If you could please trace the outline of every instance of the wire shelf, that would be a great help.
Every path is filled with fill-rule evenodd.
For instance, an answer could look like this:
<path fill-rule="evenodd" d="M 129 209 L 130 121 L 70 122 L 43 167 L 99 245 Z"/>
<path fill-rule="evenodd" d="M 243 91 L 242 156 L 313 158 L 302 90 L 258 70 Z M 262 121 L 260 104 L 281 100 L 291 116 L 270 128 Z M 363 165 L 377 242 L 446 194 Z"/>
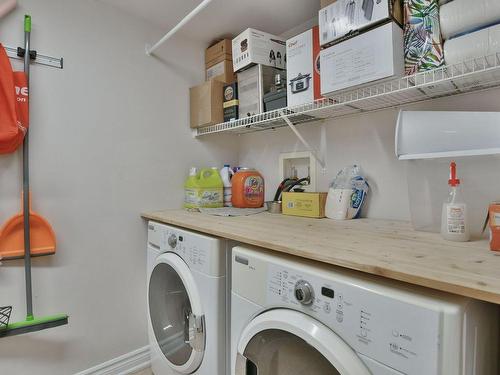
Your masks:
<path fill-rule="evenodd" d="M 195 136 L 200 136 L 224 132 L 230 132 L 241 134 L 278 128 L 288 126 L 282 117 L 282 113 L 295 125 L 384 109 L 391 108 L 427 100 L 487 89 L 500 86 L 500 53 L 472 59 L 453 65 L 449 65 L 427 72 L 423 72 L 418 74 L 338 93 L 326 98 L 302 105 L 275 110 L 237 120 L 195 129 Z"/>

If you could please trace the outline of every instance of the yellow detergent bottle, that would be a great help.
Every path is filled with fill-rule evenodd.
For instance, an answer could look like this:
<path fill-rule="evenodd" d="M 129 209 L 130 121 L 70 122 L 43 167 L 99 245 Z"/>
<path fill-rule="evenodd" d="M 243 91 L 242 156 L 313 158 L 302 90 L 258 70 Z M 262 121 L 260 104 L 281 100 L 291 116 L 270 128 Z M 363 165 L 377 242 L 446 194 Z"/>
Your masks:
<path fill-rule="evenodd" d="M 219 172 L 218 168 L 214 167 L 212 168 L 203 169 L 200 171 L 199 182 L 200 189 L 199 196 L 199 208 L 216 208 L 223 207 L 223 191 L 224 187 L 222 179 Z"/>
<path fill-rule="evenodd" d="M 197 173 L 196 168 L 191 168 L 189 176 L 185 184 L 185 202 L 184 207 L 188 209 L 205 208 L 214 208 L 223 207 L 223 188 L 224 188 L 222 179 L 217 168 L 206 168 Z"/>
<path fill-rule="evenodd" d="M 184 208 L 189 209 L 197 209 L 199 206 L 199 184 L 198 186 L 199 175 L 196 167 L 191 167 L 188 178 L 186 180 L 184 187 L 185 189 Z"/>

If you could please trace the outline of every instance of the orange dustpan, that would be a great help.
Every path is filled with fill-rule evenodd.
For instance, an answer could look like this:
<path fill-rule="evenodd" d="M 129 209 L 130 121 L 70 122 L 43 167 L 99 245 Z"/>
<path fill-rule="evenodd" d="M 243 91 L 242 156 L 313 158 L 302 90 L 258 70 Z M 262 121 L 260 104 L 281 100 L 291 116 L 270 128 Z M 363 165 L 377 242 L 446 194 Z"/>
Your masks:
<path fill-rule="evenodd" d="M 24 221 L 23 208 L 20 213 L 14 216 L 7 221 L 0 230 L 0 255 L 4 260 L 24 258 Z M 46 219 L 31 210 L 31 193 L 29 197 L 31 255 L 35 256 L 50 255 L 56 253 L 56 239 L 55 234 L 51 226 Z M 21 202 L 23 201 L 21 195 Z"/>

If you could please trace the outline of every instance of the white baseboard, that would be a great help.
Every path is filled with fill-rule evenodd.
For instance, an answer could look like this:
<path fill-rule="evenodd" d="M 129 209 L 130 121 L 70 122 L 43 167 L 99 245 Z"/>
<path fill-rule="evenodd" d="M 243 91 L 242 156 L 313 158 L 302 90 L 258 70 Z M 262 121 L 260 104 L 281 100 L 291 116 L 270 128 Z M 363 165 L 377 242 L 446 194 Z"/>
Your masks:
<path fill-rule="evenodd" d="M 150 358 L 149 345 L 108 361 L 83 371 L 74 375 L 126 375 L 138 372 L 150 366 Z"/>

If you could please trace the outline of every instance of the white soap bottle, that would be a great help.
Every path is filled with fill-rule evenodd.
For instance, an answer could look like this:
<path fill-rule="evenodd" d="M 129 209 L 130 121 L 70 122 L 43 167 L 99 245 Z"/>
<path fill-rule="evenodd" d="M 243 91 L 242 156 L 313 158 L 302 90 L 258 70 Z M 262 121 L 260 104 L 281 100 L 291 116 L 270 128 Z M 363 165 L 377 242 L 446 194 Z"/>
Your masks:
<path fill-rule="evenodd" d="M 443 204 L 442 213 L 441 235 L 445 239 L 450 241 L 465 242 L 470 240 L 470 232 L 468 220 L 467 206 L 461 195 L 460 182 L 456 175 L 456 164 L 453 160 L 450 165 L 450 178 L 448 183 L 450 187 L 450 192 L 448 197 L 448 201 Z"/>
<path fill-rule="evenodd" d="M 229 164 L 225 164 L 223 168 L 221 169 L 220 174 L 223 182 L 224 188 L 223 196 L 224 198 L 224 206 L 227 207 L 231 207 L 232 205 L 232 186 L 231 179 L 234 174 L 233 170 L 231 169 Z"/>

